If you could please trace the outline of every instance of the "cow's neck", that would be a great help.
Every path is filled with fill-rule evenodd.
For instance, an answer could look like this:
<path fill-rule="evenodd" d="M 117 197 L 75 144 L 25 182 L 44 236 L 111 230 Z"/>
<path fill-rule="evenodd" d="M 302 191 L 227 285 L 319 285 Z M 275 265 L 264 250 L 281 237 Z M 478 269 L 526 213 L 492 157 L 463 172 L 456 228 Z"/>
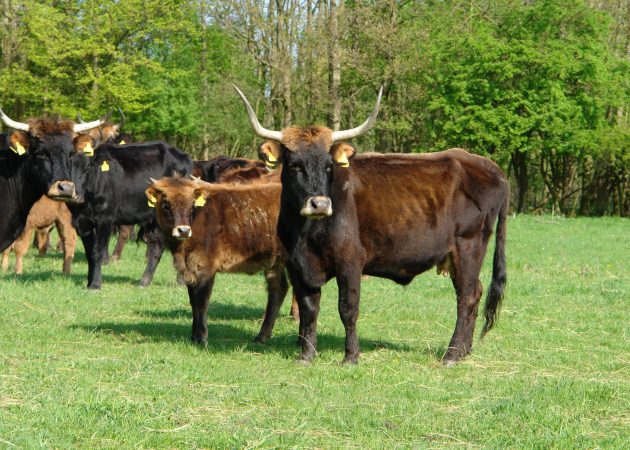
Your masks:
<path fill-rule="evenodd" d="M 29 176 L 30 157 L 14 157 L 10 156 L 0 162 L 0 188 L 2 199 L 0 203 L 2 211 L 0 215 L 0 250 L 3 250 L 13 243 L 24 229 L 29 212 L 33 204 L 46 193 L 33 183 Z"/>
<path fill-rule="evenodd" d="M 312 287 L 318 287 L 324 284 L 334 273 L 337 263 L 336 259 L 341 253 L 334 249 L 345 248 L 357 244 L 358 239 L 352 240 L 347 237 L 358 236 L 358 227 L 356 223 L 356 210 L 350 176 L 344 174 L 335 181 L 331 194 L 333 213 L 331 217 L 320 220 L 311 220 L 300 215 L 298 210 L 291 208 L 287 200 L 283 197 L 281 201 L 281 210 L 278 229 L 281 240 L 287 251 L 289 258 L 289 263 L 298 271 L 305 282 Z"/>

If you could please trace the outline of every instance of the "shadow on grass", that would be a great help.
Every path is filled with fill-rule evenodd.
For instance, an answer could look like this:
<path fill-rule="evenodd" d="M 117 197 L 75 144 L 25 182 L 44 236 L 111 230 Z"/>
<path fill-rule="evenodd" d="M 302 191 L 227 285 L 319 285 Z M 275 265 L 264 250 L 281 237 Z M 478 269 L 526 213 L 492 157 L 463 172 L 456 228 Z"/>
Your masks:
<path fill-rule="evenodd" d="M 229 303 L 216 303 L 210 303 L 208 310 L 208 314 L 209 320 L 262 320 L 264 315 L 264 309 L 242 305 L 237 305 Z M 156 311 L 148 310 L 135 310 L 134 312 L 140 316 L 145 317 L 149 317 L 157 319 L 187 319 L 191 318 L 191 308 L 179 308 L 179 309 Z M 281 311 L 279 317 L 284 317 Z"/>
<path fill-rule="evenodd" d="M 14 279 L 20 284 L 24 284 L 35 281 L 48 281 L 54 278 L 63 278 L 70 279 L 75 284 L 81 286 L 87 286 L 87 274 L 78 274 L 72 273 L 67 275 L 62 273 L 60 268 L 58 271 L 54 270 L 42 270 L 34 272 L 30 272 L 26 271 L 23 275 L 17 275 L 13 274 Z M 103 284 L 110 283 L 138 284 L 140 277 L 139 275 L 137 278 L 125 275 L 103 274 Z M 6 277 L 12 276 L 8 271 Z"/>
<path fill-rule="evenodd" d="M 298 323 L 294 321 L 295 333 L 284 333 L 274 334 L 266 344 L 253 343 L 256 334 L 235 325 L 214 322 L 217 316 L 210 314 L 208 324 L 208 348 L 197 346 L 190 341 L 191 329 L 190 323 L 182 324 L 162 320 L 127 323 L 105 322 L 70 327 L 105 336 L 112 336 L 120 340 L 134 343 L 159 342 L 178 343 L 197 347 L 202 351 L 213 353 L 227 353 L 247 351 L 254 353 L 274 353 L 290 359 L 298 356 L 299 348 L 297 344 Z M 384 349 L 399 352 L 417 352 L 429 355 L 439 360 L 444 352 L 445 348 L 419 348 L 402 343 L 396 343 L 378 339 L 359 338 L 362 352 L 372 352 Z M 326 333 L 318 333 L 318 351 L 331 350 L 342 353 L 345 345 L 345 336 Z M 223 317 L 243 318 L 243 313 L 249 314 L 253 311 L 256 318 L 261 318 L 262 311 L 255 308 L 222 305 L 216 309 L 223 310 Z M 183 309 L 155 312 L 150 316 L 169 319 L 178 318 L 190 318 L 190 312 Z M 277 320 L 289 320 L 293 322 L 289 317 L 282 317 Z"/>

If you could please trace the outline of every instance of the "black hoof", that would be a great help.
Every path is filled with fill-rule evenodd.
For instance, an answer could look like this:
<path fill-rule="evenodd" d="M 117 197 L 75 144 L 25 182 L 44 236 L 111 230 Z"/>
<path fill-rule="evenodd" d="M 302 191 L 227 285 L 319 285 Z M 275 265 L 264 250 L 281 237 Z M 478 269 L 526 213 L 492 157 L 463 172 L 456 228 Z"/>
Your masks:
<path fill-rule="evenodd" d="M 303 365 L 311 365 L 315 357 L 315 355 L 311 353 L 301 353 L 296 360 L 296 363 Z"/>
<path fill-rule="evenodd" d="M 341 363 L 345 365 L 350 364 L 354 365 L 358 364 L 358 355 L 354 355 L 352 356 L 348 356 L 344 357 Z"/>
<path fill-rule="evenodd" d="M 191 339 L 192 342 L 197 345 L 201 347 L 207 347 L 207 338 L 205 338 L 197 336 L 192 336 Z"/>
<path fill-rule="evenodd" d="M 255 343 L 265 344 L 268 340 L 269 338 L 260 334 L 256 336 L 253 341 Z"/>

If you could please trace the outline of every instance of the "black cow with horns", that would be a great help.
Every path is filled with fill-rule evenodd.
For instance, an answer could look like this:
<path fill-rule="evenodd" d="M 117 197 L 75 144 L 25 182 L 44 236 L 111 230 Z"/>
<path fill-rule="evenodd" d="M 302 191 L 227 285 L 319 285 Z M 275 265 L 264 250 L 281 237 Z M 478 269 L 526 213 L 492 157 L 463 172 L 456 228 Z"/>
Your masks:
<path fill-rule="evenodd" d="M 450 275 L 457 297 L 457 318 L 454 332 L 444 357 L 444 364 L 452 365 L 471 352 L 476 318 L 482 290 L 479 275 L 490 237 L 497 223 L 492 279 L 486 300 L 484 334 L 495 324 L 506 280 L 505 241 L 509 193 L 507 179 L 499 167 L 490 160 L 456 148 L 431 154 L 400 155 L 396 154 L 372 154 L 356 155 L 356 149 L 346 141 L 366 133 L 375 122 L 380 103 L 380 94 L 371 115 L 361 126 L 349 130 L 335 131 L 325 127 L 286 128 L 282 131 L 268 130 L 261 126 L 243 92 L 239 91 L 256 134 L 267 139 L 258 150 L 268 165 L 283 164 L 281 202 L 278 223 L 278 234 L 288 253 L 287 266 L 299 304 L 302 347 L 301 360 L 307 362 L 314 358 L 317 344 L 316 328 L 322 286 L 334 276 L 337 280 L 339 313 L 346 332 L 345 362 L 356 363 L 360 353 L 356 324 L 359 310 L 361 273 L 390 279 L 402 285 L 409 284 L 415 276 L 433 267 Z"/>
<path fill-rule="evenodd" d="M 0 150 L 0 193 L 0 252 L 10 246 L 23 230 L 30 210 L 34 203 L 43 195 L 59 201 L 72 201 L 77 195 L 74 184 L 71 180 L 71 159 L 76 153 L 76 139 L 79 134 L 102 125 L 104 121 L 100 120 L 79 124 L 66 120 L 47 118 L 33 118 L 24 123 L 12 120 L 0 110 L 0 118 L 5 126 L 13 130 L 5 139 L 11 150 Z"/>

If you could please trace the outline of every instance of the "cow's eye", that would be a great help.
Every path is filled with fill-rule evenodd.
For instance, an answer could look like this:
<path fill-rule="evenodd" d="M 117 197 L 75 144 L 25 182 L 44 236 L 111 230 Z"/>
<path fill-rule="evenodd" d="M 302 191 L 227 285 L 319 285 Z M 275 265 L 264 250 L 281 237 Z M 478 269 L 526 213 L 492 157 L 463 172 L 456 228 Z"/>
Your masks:
<path fill-rule="evenodd" d="M 163 201 L 161 204 L 161 208 L 165 211 L 170 211 L 170 205 L 167 201 Z"/>
<path fill-rule="evenodd" d="M 303 171 L 302 167 L 296 164 L 295 164 L 290 167 L 290 169 L 291 171 L 296 174 L 300 173 L 304 172 Z"/>

